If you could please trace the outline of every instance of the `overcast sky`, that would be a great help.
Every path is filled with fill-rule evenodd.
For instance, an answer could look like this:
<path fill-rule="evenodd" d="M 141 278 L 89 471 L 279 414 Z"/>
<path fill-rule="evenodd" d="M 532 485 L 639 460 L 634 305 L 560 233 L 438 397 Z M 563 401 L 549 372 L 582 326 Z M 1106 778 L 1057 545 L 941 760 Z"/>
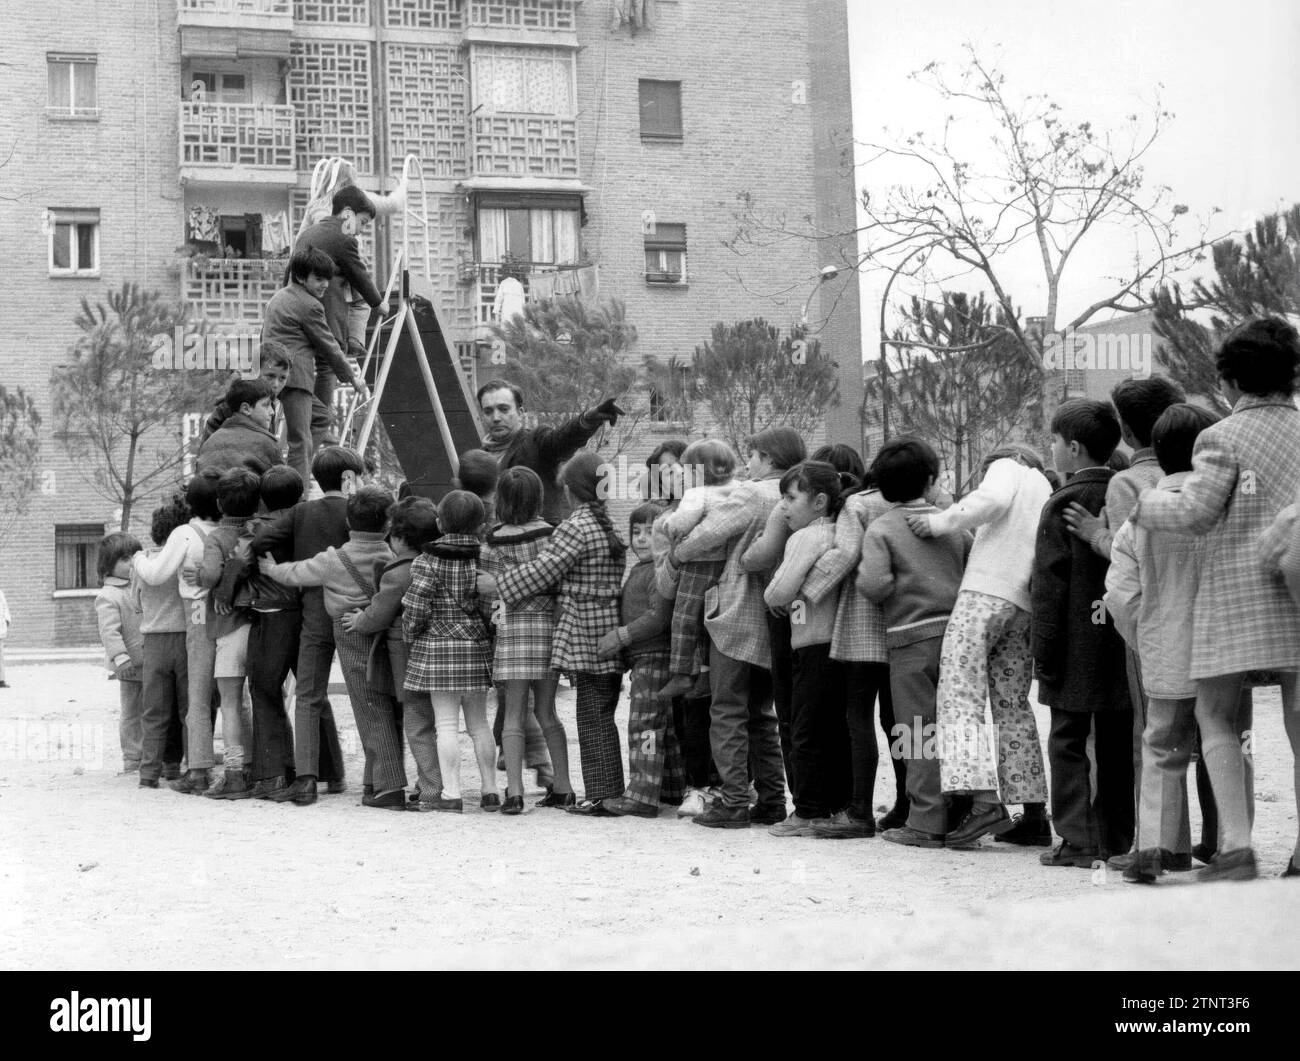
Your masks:
<path fill-rule="evenodd" d="M 1300 5 L 1291 0 L 1172 0 L 1060 2 L 1056 0 L 849 0 L 855 132 L 857 140 L 881 140 L 883 128 L 938 132 L 953 106 L 906 76 L 932 61 L 962 63 L 962 41 L 971 40 L 984 54 L 999 54 L 1009 96 L 1046 92 L 1061 106 L 1067 121 L 1092 121 L 1094 129 L 1119 129 L 1126 114 L 1148 110 L 1159 85 L 1161 103 L 1176 116 L 1146 159 L 1147 183 L 1171 185 L 1176 200 L 1199 214 L 1220 206 L 1217 227 L 1240 227 L 1244 214 L 1300 201 L 1300 127 L 1295 114 L 1300 97 Z M 1133 238 L 1107 233 L 1065 277 L 1058 325 L 1110 289 L 1099 276 L 1122 271 L 1133 254 Z M 1045 295 L 1040 265 L 1031 253 L 1007 265 L 1007 284 L 1026 313 L 1040 311 Z M 865 271 L 862 279 L 864 355 L 875 356 L 883 275 Z M 977 136 L 963 145 L 977 164 L 988 159 L 988 136 Z M 891 306 L 906 294 L 924 292 L 899 278 L 890 294 Z M 877 185 L 869 168 L 859 168 L 857 184 Z"/>

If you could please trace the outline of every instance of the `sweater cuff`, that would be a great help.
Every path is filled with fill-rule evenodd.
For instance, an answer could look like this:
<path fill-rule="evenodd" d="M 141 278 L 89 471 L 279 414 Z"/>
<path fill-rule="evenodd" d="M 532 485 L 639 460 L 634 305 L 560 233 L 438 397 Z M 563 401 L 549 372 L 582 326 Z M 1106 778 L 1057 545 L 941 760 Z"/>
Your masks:
<path fill-rule="evenodd" d="M 629 643 L 629 637 L 628 628 L 625 626 L 620 626 L 616 628 L 616 632 L 620 645 L 626 647 Z"/>
<path fill-rule="evenodd" d="M 113 664 L 115 668 L 131 662 L 131 656 L 127 653 L 121 653 L 113 658 Z"/>

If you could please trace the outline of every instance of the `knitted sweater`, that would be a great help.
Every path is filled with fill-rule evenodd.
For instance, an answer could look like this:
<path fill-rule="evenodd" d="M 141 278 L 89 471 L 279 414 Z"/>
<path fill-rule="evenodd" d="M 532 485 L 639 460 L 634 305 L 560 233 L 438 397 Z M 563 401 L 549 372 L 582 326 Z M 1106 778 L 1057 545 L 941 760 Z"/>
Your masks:
<path fill-rule="evenodd" d="M 187 568 L 198 570 L 202 562 L 205 538 L 218 526 L 215 522 L 194 517 L 185 525 L 174 529 L 162 549 L 154 554 L 136 553 L 133 559 L 133 569 L 136 575 L 150 585 L 159 586 L 171 579 L 175 580 L 181 598 L 188 600 L 204 599 L 209 591 L 204 587 L 190 585 L 182 576 L 182 571 Z"/>
<path fill-rule="evenodd" d="M 371 602 L 376 573 L 393 560 L 394 556 L 383 532 L 350 531 L 350 541 L 338 549 L 330 547 L 308 560 L 274 564 L 265 572 L 284 585 L 304 587 L 319 586 L 324 589 L 324 605 L 328 616 L 336 619 L 353 610 L 365 608 Z M 339 555 L 344 554 L 356 568 L 364 587 L 352 576 Z"/>
<path fill-rule="evenodd" d="M 786 543 L 783 557 L 764 593 L 764 599 L 769 607 L 783 606 L 791 608 L 791 647 L 797 649 L 831 642 L 838 602 L 836 595 L 828 595 L 815 604 L 801 597 L 804 582 L 821 556 L 833 546 L 835 537 L 835 523 L 827 517 L 820 517 L 807 526 L 791 534 Z"/>
<path fill-rule="evenodd" d="M 131 592 L 142 615 L 140 629 L 142 635 L 184 633 L 188 622 L 187 607 L 182 600 L 175 581 L 169 579 L 158 585 L 151 585 L 137 575 L 131 579 Z M 149 555 L 155 555 L 160 549 L 152 549 Z"/>
<path fill-rule="evenodd" d="M 655 584 L 655 565 L 652 558 L 636 562 L 623 585 L 620 606 L 621 623 L 617 631 L 620 643 L 625 647 L 630 658 L 657 653 L 667 653 L 670 649 L 669 627 L 671 622 L 673 604 L 659 593 Z"/>
<path fill-rule="evenodd" d="M 1038 525 L 1043 506 L 1052 493 L 1050 483 L 1040 472 L 1008 458 L 994 461 L 977 489 L 949 508 L 930 517 L 931 529 L 935 536 L 978 529 L 961 584 L 961 589 L 982 593 L 1008 601 L 1026 612 L 1031 608 L 1029 589 Z"/>
<path fill-rule="evenodd" d="M 940 511 L 925 501 L 900 502 L 871 522 L 864 534 L 856 587 L 871 600 L 881 605 L 885 616 L 888 648 L 898 648 L 943 634 L 962 583 L 963 570 L 972 545 L 972 536 L 966 532 L 952 532 L 925 540 L 912 532 L 904 517 L 910 512 L 934 515 Z"/>
<path fill-rule="evenodd" d="M 386 630 L 390 640 L 403 641 L 402 618 L 402 598 L 410 587 L 413 561 L 419 554 L 412 549 L 398 554 L 379 571 L 376 593 L 369 605 L 356 617 L 354 631 L 363 634 L 377 634 Z"/>

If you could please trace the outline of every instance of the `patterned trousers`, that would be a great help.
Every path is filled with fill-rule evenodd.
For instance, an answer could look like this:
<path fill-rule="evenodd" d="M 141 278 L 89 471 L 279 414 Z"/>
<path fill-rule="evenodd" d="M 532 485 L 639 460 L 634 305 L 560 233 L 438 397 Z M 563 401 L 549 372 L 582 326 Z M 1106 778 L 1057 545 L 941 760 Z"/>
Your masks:
<path fill-rule="evenodd" d="M 661 801 L 681 803 L 685 788 L 685 770 L 672 717 L 672 704 L 658 700 L 655 694 L 669 679 L 669 656 L 665 653 L 653 653 L 633 658 L 630 678 L 631 698 L 628 734 L 630 780 L 625 795 L 629 799 L 657 807 Z"/>
<path fill-rule="evenodd" d="M 594 800 L 622 795 L 624 791 L 624 777 L 619 736 L 614 719 L 622 683 L 621 673 L 605 674 L 577 673 L 576 678 L 577 701 L 576 716 L 585 799 Z"/>
<path fill-rule="evenodd" d="M 1029 613 L 1002 599 L 965 589 L 959 593 L 944 636 L 937 693 L 941 784 L 944 792 L 998 791 L 1004 803 L 1042 803 L 1048 796 L 1039 734 L 1028 696 L 1032 678 Z M 986 703 L 991 705 L 992 728 L 986 722 Z"/>
<path fill-rule="evenodd" d="M 725 560 L 695 561 L 681 565 L 671 623 L 671 673 L 675 675 L 691 675 L 699 672 L 701 660 L 708 658 L 706 648 L 701 652 L 701 646 L 707 644 L 707 635 L 703 624 L 704 596 L 709 587 L 716 583 L 725 565 Z"/>
<path fill-rule="evenodd" d="M 366 680 L 367 662 L 373 636 L 347 632 L 337 618 L 334 622 L 335 647 L 340 661 L 372 784 L 376 793 L 406 786 L 407 782 L 401 738 L 401 719 L 396 701 L 391 696 L 372 691 Z"/>

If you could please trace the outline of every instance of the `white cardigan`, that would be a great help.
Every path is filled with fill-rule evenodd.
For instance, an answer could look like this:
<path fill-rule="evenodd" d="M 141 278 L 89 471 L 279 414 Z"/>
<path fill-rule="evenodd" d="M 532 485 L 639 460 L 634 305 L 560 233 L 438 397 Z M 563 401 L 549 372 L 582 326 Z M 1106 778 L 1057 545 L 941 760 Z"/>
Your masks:
<path fill-rule="evenodd" d="M 1041 512 L 1053 489 L 1043 474 L 1010 458 L 1003 458 L 993 462 L 977 489 L 947 509 L 930 517 L 932 531 L 935 535 L 978 528 L 960 589 L 978 592 L 1006 600 L 1025 611 L 1030 611 L 1029 585 Z"/>

